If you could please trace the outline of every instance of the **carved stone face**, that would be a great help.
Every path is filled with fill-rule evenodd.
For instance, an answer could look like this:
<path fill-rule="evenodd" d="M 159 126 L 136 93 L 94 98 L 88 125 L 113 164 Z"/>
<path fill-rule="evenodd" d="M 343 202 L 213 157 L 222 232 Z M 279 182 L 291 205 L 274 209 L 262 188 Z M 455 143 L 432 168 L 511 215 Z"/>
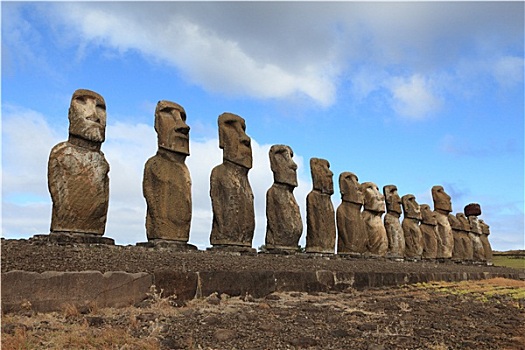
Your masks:
<path fill-rule="evenodd" d="M 405 217 L 413 219 L 421 220 L 421 214 L 420 207 L 416 200 L 415 196 L 411 194 L 407 194 L 402 197 L 402 203 L 404 214 Z"/>
<path fill-rule="evenodd" d="M 385 206 L 384 197 L 379 191 L 379 187 L 374 183 L 370 182 L 366 182 L 361 185 L 361 191 L 364 196 L 364 209 L 366 210 L 383 213 L 385 212 Z"/>
<path fill-rule="evenodd" d="M 86 140 L 96 142 L 104 142 L 105 138 L 106 118 L 106 105 L 102 96 L 95 92 L 89 90 L 79 89 L 74 92 L 71 101 L 68 118 L 69 118 L 69 134 L 73 135 Z"/>
<path fill-rule="evenodd" d="M 182 106 L 170 101 L 159 101 L 156 108 L 155 115 L 155 127 L 158 137 L 158 147 L 179 153 L 189 155 L 189 127 L 186 123 L 186 114 Z"/>
<path fill-rule="evenodd" d="M 456 217 L 459 221 L 461 224 L 463 232 L 464 231 L 470 231 L 470 223 L 468 219 L 465 215 L 464 213 L 458 213 L 457 212 Z"/>
<path fill-rule="evenodd" d="M 294 187 L 298 187 L 297 174 L 297 164 L 292 160 L 293 155 L 293 151 L 289 146 L 283 145 L 273 145 L 270 149 L 269 153 L 271 169 L 273 173 L 274 177 L 274 182 L 286 184 Z"/>
<path fill-rule="evenodd" d="M 434 210 L 438 210 L 438 209 L 448 213 L 452 212 L 452 209 L 451 198 L 444 190 L 442 186 L 433 186 L 432 189 L 432 195 L 434 203 Z"/>
<path fill-rule="evenodd" d="M 457 231 L 461 231 L 463 230 L 463 226 L 459 219 L 454 215 L 453 214 L 449 214 L 448 216 L 448 220 L 452 230 Z"/>
<path fill-rule="evenodd" d="M 435 226 L 437 223 L 434 212 L 433 212 L 428 204 L 421 204 L 420 207 L 421 215 L 422 219 L 422 223 Z"/>
<path fill-rule="evenodd" d="M 223 113 L 218 117 L 219 135 L 219 146 L 223 151 L 223 159 L 248 169 L 252 169 L 252 158 L 251 139 L 245 134 L 246 127 L 245 120 L 237 115 L 229 113 Z"/>
<path fill-rule="evenodd" d="M 481 218 L 479 221 L 479 222 L 483 234 L 488 236 L 489 234 L 490 236 L 490 226 L 485 223 Z"/>
<path fill-rule="evenodd" d="M 334 193 L 333 186 L 333 172 L 329 169 L 330 165 L 328 161 L 324 159 L 314 158 L 310 158 L 310 164 L 311 172 L 313 183 L 313 189 L 323 192 L 322 193 L 331 195 Z"/>
<path fill-rule="evenodd" d="M 364 201 L 357 175 L 353 173 L 349 172 L 342 172 L 339 177 L 339 184 L 342 200 L 348 202 L 359 204 L 363 204 Z"/>
<path fill-rule="evenodd" d="M 383 193 L 385 197 L 386 205 L 387 212 L 394 212 L 400 214 L 402 213 L 401 208 L 401 199 L 398 193 L 397 187 L 394 185 L 387 185 L 383 187 Z"/>

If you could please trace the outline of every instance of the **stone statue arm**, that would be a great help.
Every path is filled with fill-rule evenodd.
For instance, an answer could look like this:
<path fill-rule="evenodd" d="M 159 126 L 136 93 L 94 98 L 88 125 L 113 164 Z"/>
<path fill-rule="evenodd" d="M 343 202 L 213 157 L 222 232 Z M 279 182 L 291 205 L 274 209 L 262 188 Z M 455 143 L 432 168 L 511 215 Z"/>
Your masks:
<path fill-rule="evenodd" d="M 159 207 L 151 204 L 155 199 L 155 193 L 153 187 L 153 179 L 154 175 L 152 169 L 152 163 L 148 160 L 145 165 L 144 170 L 143 181 L 142 185 L 143 189 L 143 195 L 146 201 L 147 210 L 150 216 L 155 218 L 158 217 L 157 208 Z"/>
<path fill-rule="evenodd" d="M 60 191 L 61 191 L 60 185 L 64 179 L 64 165 L 62 164 L 60 155 L 57 149 L 58 145 L 51 150 L 48 162 L 48 189 L 50 193 L 53 204 L 58 200 Z"/>
<path fill-rule="evenodd" d="M 212 170 L 210 181 L 210 195 L 212 203 L 213 218 L 220 232 L 224 226 L 224 216 L 227 209 L 226 203 L 224 203 L 225 196 L 224 191 L 224 186 L 221 181 L 220 176 L 219 166 Z"/>

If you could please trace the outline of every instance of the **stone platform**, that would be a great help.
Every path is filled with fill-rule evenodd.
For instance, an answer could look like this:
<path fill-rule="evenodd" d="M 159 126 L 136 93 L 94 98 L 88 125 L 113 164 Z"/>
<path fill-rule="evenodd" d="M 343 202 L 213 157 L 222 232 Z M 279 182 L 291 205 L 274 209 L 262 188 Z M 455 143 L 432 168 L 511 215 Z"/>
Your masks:
<path fill-rule="evenodd" d="M 223 271 L 182 272 L 165 269 L 150 273 L 128 273 L 120 271 L 102 273 L 98 271 L 66 272 L 44 272 L 10 271 L 2 274 L 2 312 L 13 312 L 26 309 L 41 312 L 59 311 L 72 304 L 79 308 L 86 307 L 123 307 L 136 304 L 147 298 L 153 286 L 166 297 L 175 295 L 179 301 L 205 297 L 216 292 L 220 294 L 225 293 L 231 296 L 249 295 L 258 298 L 277 292 L 295 291 L 300 292 L 343 292 L 353 288 L 360 290 L 370 288 L 394 286 L 424 282 L 441 281 L 449 282 L 485 279 L 499 277 L 515 279 L 525 279 L 523 275 L 517 272 L 502 273 L 480 272 L 436 273 L 423 272 L 419 273 L 365 272 L 335 272 L 324 270 L 299 272 L 273 271 L 243 271 L 237 272 Z"/>

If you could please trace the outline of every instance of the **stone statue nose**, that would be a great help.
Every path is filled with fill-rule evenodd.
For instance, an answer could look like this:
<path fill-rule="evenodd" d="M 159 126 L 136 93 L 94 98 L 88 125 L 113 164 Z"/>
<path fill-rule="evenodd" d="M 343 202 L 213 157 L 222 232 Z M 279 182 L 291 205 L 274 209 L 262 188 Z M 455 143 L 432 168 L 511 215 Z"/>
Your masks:
<path fill-rule="evenodd" d="M 86 119 L 97 123 L 100 123 L 100 119 L 97 114 L 96 111 L 91 111 L 91 112 L 87 117 Z"/>
<path fill-rule="evenodd" d="M 245 145 L 246 147 L 250 147 L 251 144 L 250 139 L 246 134 L 245 134 L 241 136 L 241 141 L 240 139 L 241 144 Z"/>
<path fill-rule="evenodd" d="M 184 120 L 180 119 L 175 119 L 175 131 L 182 134 L 187 135 L 189 134 L 190 128 L 185 122 Z"/>

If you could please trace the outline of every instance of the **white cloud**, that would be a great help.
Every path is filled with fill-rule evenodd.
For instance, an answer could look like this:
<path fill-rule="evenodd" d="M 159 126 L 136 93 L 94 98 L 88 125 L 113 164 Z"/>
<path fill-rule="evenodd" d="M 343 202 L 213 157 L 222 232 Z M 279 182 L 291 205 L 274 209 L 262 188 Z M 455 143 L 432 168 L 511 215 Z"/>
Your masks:
<path fill-rule="evenodd" d="M 415 74 L 408 78 L 393 78 L 390 83 L 389 86 L 393 99 L 393 107 L 399 115 L 413 119 L 422 119 L 439 108 L 441 102 L 432 90 L 431 81 L 418 74 Z"/>
<path fill-rule="evenodd" d="M 11 4 L 4 6 L 9 13 L 7 24 L 3 25 L 11 33 L 6 44 L 6 59 L 11 58 L 11 63 L 32 62 L 50 49 L 38 40 L 40 29 L 34 20 L 43 14 L 53 26 L 57 45 L 74 47 L 81 56 L 93 49 L 100 49 L 107 57 L 130 50 L 139 52 L 156 62 L 165 62 L 174 67 L 189 81 L 210 91 L 228 95 L 286 99 L 298 95 L 307 97 L 323 107 L 335 103 L 339 85 L 351 81 L 359 103 L 375 90 L 387 88 L 399 76 L 412 78 L 391 88 L 395 98 L 394 111 L 410 118 L 422 118 L 436 101 L 436 94 L 457 96 L 458 91 L 471 92 L 471 82 L 482 76 L 492 76 L 504 86 L 516 86 L 522 75 L 523 63 L 519 56 L 523 51 L 523 5 L 518 2 L 501 4 L 488 2 L 446 3 L 439 2 L 379 3 L 336 2 L 332 3 L 232 2 L 133 2 L 129 3 L 111 2 L 36 4 L 30 21 L 15 10 L 20 7 Z M 475 64 L 488 56 L 504 57 L 491 66 Z M 455 84 L 437 83 L 445 75 Z M 45 66 L 45 58 L 40 58 L 38 67 Z M 463 69 L 472 70 L 472 63 L 476 66 L 473 72 L 465 74 Z M 388 101 L 388 94 L 381 94 L 381 100 Z M 368 66 L 365 73 L 361 67 Z M 421 94 L 412 98 L 412 93 Z"/>
<path fill-rule="evenodd" d="M 50 128 L 42 114 L 31 110 L 6 104 L 2 111 L 2 188 L 3 196 L 11 197 L 29 191 L 36 197 L 44 198 L 47 194 L 47 183 L 40 178 L 47 178 L 47 161 L 51 148 L 61 140 L 57 131 Z"/>
<path fill-rule="evenodd" d="M 509 56 L 505 56 L 500 58 L 493 64 L 493 74 L 495 78 L 499 84 L 505 87 L 513 87 L 519 84 L 523 84 L 524 74 L 524 61 L 523 57 Z"/>
<path fill-rule="evenodd" d="M 138 49 L 148 56 L 166 61 L 180 69 L 189 80 L 213 91 L 227 94 L 246 95 L 261 98 L 283 98 L 302 93 L 324 106 L 333 103 L 335 96 L 335 88 L 332 78 L 333 73 L 329 67 L 334 64 L 325 59 L 324 65 L 308 63 L 296 68 L 295 72 L 284 69 L 271 59 L 258 60 L 245 51 L 236 38 L 220 37 L 212 30 L 193 22 L 174 11 L 166 15 L 170 8 L 150 8 L 136 7 L 135 11 L 122 11 L 118 5 L 99 8 L 93 4 L 73 3 L 58 7 L 66 22 L 74 25 L 81 33 L 85 40 L 108 45 L 122 51 Z"/>

